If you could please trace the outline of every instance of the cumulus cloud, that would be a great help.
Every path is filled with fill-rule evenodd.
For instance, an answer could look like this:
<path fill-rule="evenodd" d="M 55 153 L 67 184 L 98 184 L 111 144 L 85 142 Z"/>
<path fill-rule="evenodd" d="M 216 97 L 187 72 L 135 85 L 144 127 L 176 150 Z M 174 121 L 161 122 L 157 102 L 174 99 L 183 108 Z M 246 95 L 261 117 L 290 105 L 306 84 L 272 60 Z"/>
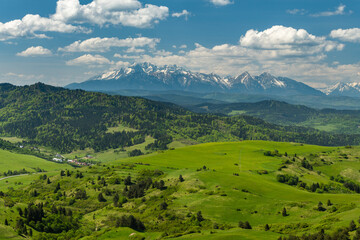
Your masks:
<path fill-rule="evenodd" d="M 0 41 L 21 37 L 29 37 L 44 38 L 48 37 L 43 32 L 57 32 L 64 33 L 81 32 L 85 32 L 89 31 L 84 28 L 67 24 L 61 21 L 42 17 L 38 15 L 29 14 L 21 19 L 14 20 L 9 22 L 3 23 L 0 22 Z"/>
<path fill-rule="evenodd" d="M 274 26 L 261 32 L 256 30 L 249 30 L 245 35 L 241 37 L 240 42 L 240 46 L 247 48 L 269 50 L 275 50 L 272 52 L 280 55 L 297 56 L 312 55 L 317 53 L 333 51 L 334 50 L 342 50 L 345 45 L 332 41 L 326 40 L 326 37 L 318 37 L 308 33 L 305 29 L 295 29 L 290 27 L 278 26 Z"/>
<path fill-rule="evenodd" d="M 85 5 L 81 5 L 79 0 L 59 0 L 57 3 L 56 13 L 51 18 L 64 22 L 89 23 L 97 25 L 112 24 L 142 28 L 149 27 L 154 23 L 156 23 L 160 20 L 164 20 L 169 14 L 169 9 L 165 6 L 158 6 L 150 4 L 147 4 L 143 7 L 139 1 L 135 0 L 127 0 L 123 1 L 113 0 L 95 0 L 90 3 Z"/>
<path fill-rule="evenodd" d="M 155 47 L 160 41 L 160 39 L 143 37 L 133 38 L 120 39 L 115 37 L 111 38 L 101 38 L 97 37 L 81 41 L 77 41 L 63 48 L 59 48 L 59 51 L 70 52 L 104 52 L 108 51 L 113 47 L 126 47 L 132 49 L 143 47 L 155 48 Z"/>
<path fill-rule="evenodd" d="M 355 42 L 360 42 L 360 28 L 353 28 L 351 29 L 339 29 L 331 31 L 330 35 L 332 38 L 336 38 L 342 40 L 342 41 Z"/>
<path fill-rule="evenodd" d="M 327 11 L 314 14 L 310 15 L 313 17 L 326 17 L 330 16 L 343 15 L 347 13 L 345 11 L 346 5 L 341 4 L 333 11 Z M 349 13 L 351 13 L 350 11 Z"/>
<path fill-rule="evenodd" d="M 48 56 L 52 55 L 52 52 L 48 49 L 45 48 L 41 46 L 37 46 L 35 47 L 33 46 L 21 52 L 16 54 L 18 56 L 26 57 L 35 56 Z"/>
<path fill-rule="evenodd" d="M 151 27 L 154 24 L 167 18 L 169 14 L 169 9 L 165 6 L 159 6 L 148 4 L 144 6 L 137 0 L 94 0 L 88 4 L 82 5 L 79 0 L 58 0 L 55 14 L 47 18 L 32 14 L 28 14 L 21 19 L 14 20 L 4 23 L 0 22 L 0 41 L 3 41 L 15 38 L 22 37 L 47 38 L 47 36 L 43 33 L 50 32 L 70 33 L 77 32 L 81 32 L 90 33 L 90 30 L 77 25 L 87 23 L 101 26 L 110 24 L 141 28 Z"/>
<path fill-rule="evenodd" d="M 191 13 L 186 10 L 181 11 L 183 12 L 174 13 L 173 12 L 172 17 L 177 17 L 177 18 L 181 17 L 185 17 L 186 21 L 188 18 L 191 14 Z"/>
<path fill-rule="evenodd" d="M 228 0 L 210 0 L 210 2 L 216 6 L 225 6 L 233 3 L 232 1 Z"/>
<path fill-rule="evenodd" d="M 111 64 L 110 60 L 100 55 L 96 55 L 86 54 L 84 55 L 79 57 L 72 60 L 67 61 L 66 64 L 70 66 L 82 66 L 86 65 L 95 66 L 110 64 Z"/>
<path fill-rule="evenodd" d="M 348 65 L 329 65 L 324 61 L 329 51 L 336 51 L 340 50 L 345 46 L 334 41 L 330 41 L 323 37 L 313 35 L 302 29 L 297 29 L 280 26 L 274 26 L 274 27 L 261 31 L 250 30 L 244 35 L 240 39 L 238 44 L 222 44 L 208 47 L 198 44 L 188 50 L 176 53 L 172 53 L 167 51 L 155 51 L 141 55 L 125 55 L 117 54 L 113 57 L 118 57 L 121 61 L 132 62 L 150 62 L 159 65 L 165 65 L 174 64 L 186 67 L 194 71 L 198 71 L 208 73 L 213 72 L 222 75 L 236 75 L 246 71 L 256 74 L 260 74 L 263 72 L 270 72 L 276 75 L 286 76 L 312 84 L 315 82 L 336 81 L 346 79 L 360 78 L 357 75 L 360 64 Z"/>

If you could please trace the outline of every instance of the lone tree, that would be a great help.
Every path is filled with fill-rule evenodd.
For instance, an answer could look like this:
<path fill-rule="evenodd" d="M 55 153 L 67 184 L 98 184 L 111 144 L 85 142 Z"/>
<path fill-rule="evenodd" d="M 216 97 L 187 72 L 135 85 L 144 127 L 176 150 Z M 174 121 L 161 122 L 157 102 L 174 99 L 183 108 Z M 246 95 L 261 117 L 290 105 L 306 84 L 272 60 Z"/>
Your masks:
<path fill-rule="evenodd" d="M 349 228 L 350 231 L 354 231 L 358 228 L 357 227 L 355 223 L 353 219 L 350 223 Z"/>
<path fill-rule="evenodd" d="M 328 199 L 327 204 L 327 206 L 332 206 L 333 205 L 330 200 L 331 199 Z"/>
<path fill-rule="evenodd" d="M 203 212 L 199 211 L 197 213 L 197 219 L 200 223 L 201 222 L 205 220 L 202 215 L 202 213 Z"/>
<path fill-rule="evenodd" d="M 318 211 L 325 211 L 327 210 L 323 207 L 323 203 L 320 201 L 318 204 Z"/>
<path fill-rule="evenodd" d="M 184 182 L 184 177 L 183 179 L 182 175 L 179 176 L 179 181 L 182 182 Z"/>
<path fill-rule="evenodd" d="M 269 225 L 267 223 L 265 226 L 265 231 L 269 231 L 270 229 Z"/>
<path fill-rule="evenodd" d="M 102 193 L 99 193 L 98 197 L 98 201 L 101 202 L 106 202 L 106 200 L 103 195 Z"/>
<path fill-rule="evenodd" d="M 249 222 L 247 221 L 245 222 L 239 221 L 238 225 L 240 228 L 247 229 L 252 229 L 252 228 Z"/>
<path fill-rule="evenodd" d="M 47 184 L 51 184 L 50 178 L 47 178 Z"/>
<path fill-rule="evenodd" d="M 284 207 L 282 211 L 282 216 L 284 216 L 284 217 L 288 216 L 286 208 Z"/>
<path fill-rule="evenodd" d="M 6 226 L 10 225 L 9 224 L 7 219 L 5 219 L 5 224 L 4 222 L 5 226 Z"/>

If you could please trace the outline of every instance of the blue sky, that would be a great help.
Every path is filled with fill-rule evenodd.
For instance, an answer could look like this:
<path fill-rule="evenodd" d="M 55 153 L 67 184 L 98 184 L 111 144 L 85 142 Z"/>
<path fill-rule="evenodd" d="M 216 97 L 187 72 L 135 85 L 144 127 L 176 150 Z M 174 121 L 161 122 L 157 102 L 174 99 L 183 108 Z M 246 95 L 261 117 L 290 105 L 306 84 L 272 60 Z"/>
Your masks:
<path fill-rule="evenodd" d="M 339 82 L 360 82 L 360 29 L 359 22 L 360 1 L 304 0 L 153 0 L 146 1 L 132 0 L 3 0 L 0 3 L 0 82 L 8 82 L 19 85 L 31 84 L 39 81 L 59 86 L 82 81 L 102 72 L 125 67 L 133 63 L 146 61 L 159 65 L 172 64 L 207 73 L 213 72 L 223 76 L 240 74 L 246 70 L 254 76 L 266 71 L 274 75 L 290 77 L 316 87 L 323 87 Z"/>

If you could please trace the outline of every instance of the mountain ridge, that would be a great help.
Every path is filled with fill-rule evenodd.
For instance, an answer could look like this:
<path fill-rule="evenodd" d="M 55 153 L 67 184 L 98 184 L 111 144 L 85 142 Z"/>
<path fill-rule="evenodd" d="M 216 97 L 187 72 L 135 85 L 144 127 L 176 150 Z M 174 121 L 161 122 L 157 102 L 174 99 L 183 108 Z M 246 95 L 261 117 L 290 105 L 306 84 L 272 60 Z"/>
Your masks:
<path fill-rule="evenodd" d="M 89 91 L 101 91 L 132 90 L 139 90 L 143 89 L 150 90 L 176 90 L 202 92 L 226 92 L 264 94 L 287 95 L 324 95 L 324 93 L 305 84 L 286 77 L 276 77 L 266 72 L 258 76 L 252 76 L 247 71 L 235 77 L 230 76 L 222 77 L 213 73 L 208 74 L 191 71 L 175 65 L 166 65 L 161 67 L 148 63 L 143 63 L 139 64 L 134 64 L 128 67 L 108 72 L 95 76 L 84 82 L 80 83 L 73 83 L 64 87 L 71 89 L 81 89 Z"/>

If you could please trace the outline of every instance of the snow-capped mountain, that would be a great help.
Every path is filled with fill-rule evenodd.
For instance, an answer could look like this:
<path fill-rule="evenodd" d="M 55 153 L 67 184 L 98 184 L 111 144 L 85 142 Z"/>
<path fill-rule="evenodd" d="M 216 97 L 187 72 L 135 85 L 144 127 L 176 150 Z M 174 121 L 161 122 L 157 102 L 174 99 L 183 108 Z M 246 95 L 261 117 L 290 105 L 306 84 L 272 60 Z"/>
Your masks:
<path fill-rule="evenodd" d="M 360 83 L 354 82 L 352 83 L 338 83 L 324 90 L 324 94 L 325 93 L 330 96 L 341 96 L 356 97 L 360 97 Z"/>
<path fill-rule="evenodd" d="M 108 72 L 94 77 L 84 82 L 71 84 L 65 87 L 72 89 L 82 89 L 90 91 L 106 91 L 129 90 L 148 90 L 152 91 L 173 90 L 197 92 L 226 92 L 256 94 L 293 95 L 322 95 L 323 93 L 302 83 L 293 80 L 288 78 L 280 77 L 275 77 L 268 73 L 264 73 L 259 76 L 252 77 L 248 72 L 246 72 L 236 77 L 224 77 L 214 74 L 206 74 L 191 71 L 174 65 L 159 67 L 149 63 L 142 63 L 140 64 L 134 64 L 128 67 L 115 71 Z"/>

